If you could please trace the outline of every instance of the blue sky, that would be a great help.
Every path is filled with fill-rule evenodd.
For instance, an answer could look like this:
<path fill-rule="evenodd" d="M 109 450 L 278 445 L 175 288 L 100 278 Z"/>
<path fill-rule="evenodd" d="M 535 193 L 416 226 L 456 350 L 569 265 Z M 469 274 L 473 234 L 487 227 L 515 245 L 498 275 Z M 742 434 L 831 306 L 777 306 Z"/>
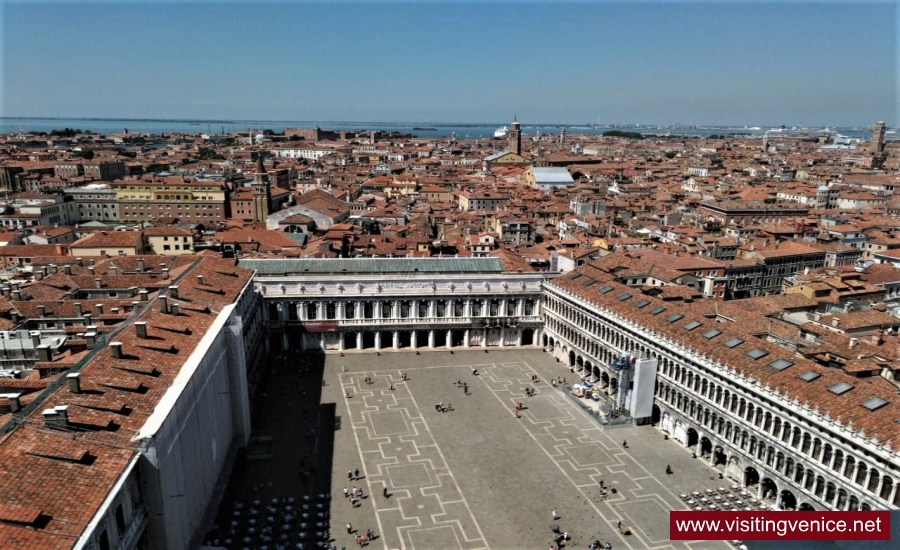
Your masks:
<path fill-rule="evenodd" d="M 499 2 L 488 4 L 449 2 L 160 2 L 150 1 L 117 3 L 49 2 L 5 2 L 2 20 L 2 115 L 33 116 L 472 122 L 510 121 L 582 123 L 641 123 L 867 125 L 878 119 L 897 125 L 897 8 L 895 3 L 607 2 Z"/>

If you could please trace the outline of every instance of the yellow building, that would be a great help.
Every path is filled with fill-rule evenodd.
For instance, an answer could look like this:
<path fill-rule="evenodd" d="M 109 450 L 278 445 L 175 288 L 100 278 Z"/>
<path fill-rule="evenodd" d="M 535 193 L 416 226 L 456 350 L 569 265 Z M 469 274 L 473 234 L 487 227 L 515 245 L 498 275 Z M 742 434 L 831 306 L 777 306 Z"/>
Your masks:
<path fill-rule="evenodd" d="M 92 256 L 117 256 L 124 255 L 128 256 L 145 254 L 145 249 L 143 233 L 139 231 L 102 231 L 86 236 L 71 244 L 69 248 L 70 255 L 75 257 Z"/>
<path fill-rule="evenodd" d="M 189 254 L 193 252 L 194 238 L 193 233 L 189 230 L 183 228 L 163 226 L 164 227 L 149 227 L 144 230 L 144 235 L 148 246 L 156 255 L 178 255 Z"/>
<path fill-rule="evenodd" d="M 117 180 L 110 185 L 116 194 L 119 220 L 123 222 L 150 222 L 156 220 L 177 220 L 182 223 L 195 223 L 208 224 L 224 221 L 227 217 L 226 193 L 221 183 L 210 181 L 198 181 L 191 178 L 173 177 L 133 180 Z"/>

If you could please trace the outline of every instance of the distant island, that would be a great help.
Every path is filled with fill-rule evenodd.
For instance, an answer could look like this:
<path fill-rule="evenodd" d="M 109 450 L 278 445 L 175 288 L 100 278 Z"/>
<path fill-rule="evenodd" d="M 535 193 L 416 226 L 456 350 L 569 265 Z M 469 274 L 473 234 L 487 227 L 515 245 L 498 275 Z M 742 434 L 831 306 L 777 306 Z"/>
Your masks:
<path fill-rule="evenodd" d="M 413 127 L 412 130 L 415 131 L 437 131 L 437 129 L 432 127 Z"/>

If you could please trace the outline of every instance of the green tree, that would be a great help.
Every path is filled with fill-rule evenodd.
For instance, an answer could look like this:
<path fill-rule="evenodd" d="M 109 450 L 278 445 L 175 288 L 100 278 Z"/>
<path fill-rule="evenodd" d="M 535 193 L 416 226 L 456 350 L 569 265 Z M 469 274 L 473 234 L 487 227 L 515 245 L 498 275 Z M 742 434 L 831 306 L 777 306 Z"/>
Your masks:
<path fill-rule="evenodd" d="M 95 154 L 93 150 L 87 149 L 88 150 L 73 151 L 72 156 L 76 158 L 80 158 L 90 160 L 94 158 Z"/>
<path fill-rule="evenodd" d="M 665 154 L 666 158 L 669 159 L 673 159 L 676 155 L 677 153 L 674 151 L 667 151 Z"/>

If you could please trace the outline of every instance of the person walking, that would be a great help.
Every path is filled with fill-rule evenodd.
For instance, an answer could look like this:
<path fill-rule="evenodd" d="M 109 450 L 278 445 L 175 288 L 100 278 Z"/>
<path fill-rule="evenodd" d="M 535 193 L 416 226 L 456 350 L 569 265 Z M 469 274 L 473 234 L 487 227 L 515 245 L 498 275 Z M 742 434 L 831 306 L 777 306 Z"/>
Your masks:
<path fill-rule="evenodd" d="M 358 468 L 356 469 L 355 470 L 354 475 L 355 479 L 359 479 L 359 472 Z"/>
<path fill-rule="evenodd" d="M 347 487 L 344 487 L 343 490 L 345 497 L 349 497 L 349 491 Z"/>
<path fill-rule="evenodd" d="M 552 519 L 556 520 L 558 516 L 557 517 L 557 512 L 554 508 L 554 510 L 552 510 Z"/>
<path fill-rule="evenodd" d="M 357 495 L 357 488 L 358 487 L 354 486 L 351 491 L 351 495 L 354 497 L 358 496 Z"/>
<path fill-rule="evenodd" d="M 386 486 L 384 486 L 383 489 L 383 496 L 384 498 L 388 498 L 388 490 Z"/>
<path fill-rule="evenodd" d="M 351 523 L 349 523 L 346 525 L 347 533 L 350 534 L 352 533 L 352 527 Z"/>
<path fill-rule="evenodd" d="M 353 480 L 353 475 L 352 471 L 348 471 L 348 480 Z"/>

